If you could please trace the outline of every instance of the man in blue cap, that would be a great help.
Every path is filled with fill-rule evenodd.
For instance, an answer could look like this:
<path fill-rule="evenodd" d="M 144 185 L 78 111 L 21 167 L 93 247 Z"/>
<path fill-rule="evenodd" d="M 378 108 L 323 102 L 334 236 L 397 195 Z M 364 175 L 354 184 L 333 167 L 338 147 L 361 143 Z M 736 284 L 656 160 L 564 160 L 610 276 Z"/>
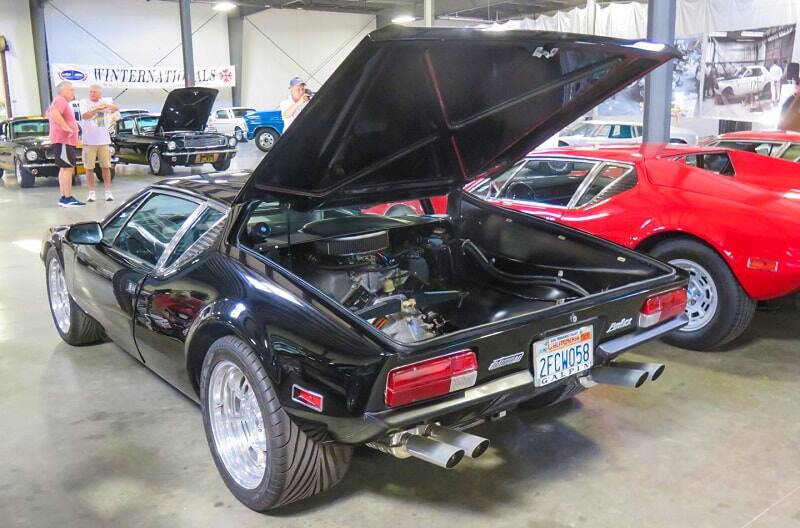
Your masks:
<path fill-rule="evenodd" d="M 284 133 L 294 120 L 307 104 L 310 98 L 305 89 L 305 82 L 298 77 L 293 77 L 289 83 L 289 97 L 280 103 L 280 109 L 284 123 Z"/>

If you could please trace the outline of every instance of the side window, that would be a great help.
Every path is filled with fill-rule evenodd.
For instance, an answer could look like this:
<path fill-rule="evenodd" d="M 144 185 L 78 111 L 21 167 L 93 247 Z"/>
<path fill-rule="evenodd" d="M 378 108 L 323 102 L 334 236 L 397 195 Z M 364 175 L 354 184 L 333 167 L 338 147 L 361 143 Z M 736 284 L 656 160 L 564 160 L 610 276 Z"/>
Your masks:
<path fill-rule="evenodd" d="M 224 110 L 218 110 L 216 113 L 216 118 L 221 119 L 225 119 L 229 116 L 227 116 L 227 112 Z"/>
<path fill-rule="evenodd" d="M 792 144 L 785 150 L 781 156 L 782 159 L 793 161 L 798 161 L 800 158 L 800 144 Z"/>
<path fill-rule="evenodd" d="M 224 213 L 212 208 L 207 208 L 200 216 L 194 224 L 183 236 L 175 248 L 167 261 L 166 266 L 170 267 L 174 264 L 182 265 L 199 255 L 207 249 L 219 234 L 224 226 Z"/>
<path fill-rule="evenodd" d="M 723 175 L 733 176 L 734 174 L 733 165 L 727 153 L 711 153 L 702 155 L 702 168 Z"/>
<path fill-rule="evenodd" d="M 598 128 L 593 135 L 597 137 L 611 137 L 612 130 L 612 126 L 610 125 L 603 125 Z"/>
<path fill-rule="evenodd" d="M 576 205 L 578 207 L 593 205 L 635 187 L 637 181 L 635 169 L 629 166 L 609 164 L 604 167 L 593 179 Z"/>
<path fill-rule="evenodd" d="M 128 222 L 122 228 L 113 243 L 114 247 L 125 253 L 132 255 L 149 264 L 155 265 L 171 240 L 193 212 L 197 209 L 198 204 L 192 201 L 170 195 L 158 194 L 148 199 L 130 218 Z"/>
<path fill-rule="evenodd" d="M 0 123 L 0 136 L 8 137 L 7 136 L 7 128 L 8 130 L 7 122 L 4 122 Z"/>
<path fill-rule="evenodd" d="M 746 141 L 723 141 L 708 145 L 722 148 L 726 148 L 746 151 L 768 156 L 773 155 L 780 146 L 780 144 L 766 142 Z"/>
<path fill-rule="evenodd" d="M 122 227 L 123 227 L 132 214 L 145 198 L 144 195 L 130 204 L 125 208 L 115 217 L 109 222 L 104 225 L 103 230 L 103 244 L 111 245 Z"/>
<path fill-rule="evenodd" d="M 119 122 L 118 127 L 118 133 L 132 133 L 133 129 L 133 125 L 134 123 L 133 119 L 124 119 Z"/>
<path fill-rule="evenodd" d="M 629 125 L 613 125 L 611 135 L 610 137 L 616 139 L 633 139 L 633 134 L 632 127 Z"/>
<path fill-rule="evenodd" d="M 560 206 L 566 206 L 586 177 L 597 164 L 593 162 L 554 159 L 550 160 L 529 160 L 514 176 L 509 179 L 501 190 L 499 198 L 539 203 Z"/>

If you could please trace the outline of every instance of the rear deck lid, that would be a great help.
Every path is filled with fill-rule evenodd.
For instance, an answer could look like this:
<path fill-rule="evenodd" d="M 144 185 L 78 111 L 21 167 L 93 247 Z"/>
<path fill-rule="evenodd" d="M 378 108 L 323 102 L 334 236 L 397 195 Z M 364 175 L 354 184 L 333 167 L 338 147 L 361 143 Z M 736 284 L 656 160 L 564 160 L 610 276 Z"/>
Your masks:
<path fill-rule="evenodd" d="M 205 128 L 212 108 L 218 92 L 216 89 L 200 87 L 178 88 L 169 92 L 165 101 L 158 121 L 157 130 L 162 132 L 183 131 L 195 131 L 202 132 Z"/>
<path fill-rule="evenodd" d="M 318 92 L 252 174 L 236 201 L 245 201 L 271 194 L 281 196 L 299 209 L 350 205 L 444 194 L 475 178 L 489 176 L 503 171 L 549 137 L 611 95 L 677 55 L 672 48 L 659 44 L 571 34 L 525 31 L 492 32 L 482 30 L 390 27 L 369 34 L 351 53 Z"/>

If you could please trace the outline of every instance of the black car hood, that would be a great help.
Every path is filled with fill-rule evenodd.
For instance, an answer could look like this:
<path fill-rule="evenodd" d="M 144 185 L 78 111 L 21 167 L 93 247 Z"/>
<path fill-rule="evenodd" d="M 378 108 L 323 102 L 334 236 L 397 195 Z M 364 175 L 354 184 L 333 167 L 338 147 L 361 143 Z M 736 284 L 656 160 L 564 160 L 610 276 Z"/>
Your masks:
<path fill-rule="evenodd" d="M 173 89 L 167 96 L 160 115 L 156 130 L 160 132 L 183 131 L 195 131 L 202 132 L 205 128 L 218 92 L 216 89 L 199 87 Z"/>
<path fill-rule="evenodd" d="M 279 197 L 299 209 L 365 204 L 445 194 L 472 179 L 495 175 L 512 165 L 535 147 L 605 99 L 663 63 L 678 56 L 671 47 L 652 43 L 572 34 L 526 31 L 493 32 L 480 30 L 389 26 L 367 36 L 348 56 L 258 166 L 238 196 L 238 202 Z"/>
<path fill-rule="evenodd" d="M 14 144 L 21 146 L 28 147 L 37 147 L 48 146 L 50 145 L 49 136 L 25 136 L 27 137 L 16 138 L 12 140 Z"/>

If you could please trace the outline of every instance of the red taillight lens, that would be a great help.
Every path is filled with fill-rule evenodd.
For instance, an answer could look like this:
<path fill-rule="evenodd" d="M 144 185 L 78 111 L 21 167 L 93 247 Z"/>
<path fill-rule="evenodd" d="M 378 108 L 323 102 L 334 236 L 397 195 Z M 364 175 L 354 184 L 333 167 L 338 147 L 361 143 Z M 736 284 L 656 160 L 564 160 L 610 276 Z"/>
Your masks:
<path fill-rule="evenodd" d="M 649 327 L 659 323 L 673 318 L 679 315 L 685 311 L 688 298 L 687 291 L 684 287 L 659 294 L 648 298 L 643 305 L 640 311 L 639 318 L 639 327 Z"/>
<path fill-rule="evenodd" d="M 477 376 L 477 360 L 474 350 L 465 350 L 444 356 L 393 369 L 388 374 L 385 396 L 387 406 L 394 407 L 408 404 L 446 394 L 469 387 L 475 384 Z"/>

